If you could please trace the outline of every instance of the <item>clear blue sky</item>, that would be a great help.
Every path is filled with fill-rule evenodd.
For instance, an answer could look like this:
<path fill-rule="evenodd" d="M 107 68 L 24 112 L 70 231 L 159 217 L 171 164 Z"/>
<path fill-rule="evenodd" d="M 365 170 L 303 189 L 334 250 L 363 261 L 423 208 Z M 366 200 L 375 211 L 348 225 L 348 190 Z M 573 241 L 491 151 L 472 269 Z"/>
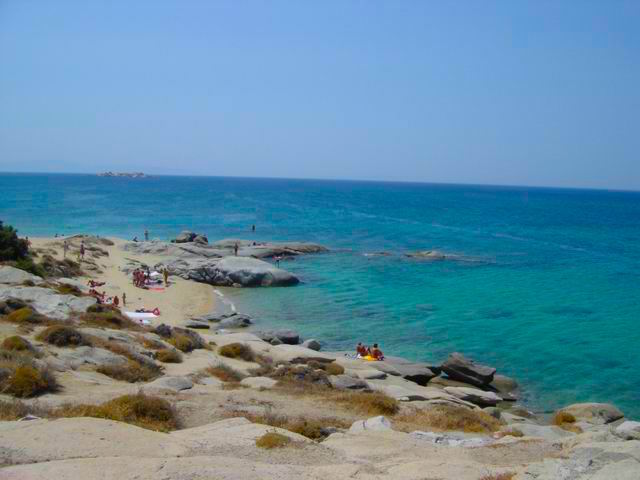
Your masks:
<path fill-rule="evenodd" d="M 180 174 L 364 179 L 640 189 L 640 1 L 413 1 L 337 0 L 333 1 L 97 0 L 0 0 L 0 171 L 94 172 L 105 170 L 139 170 L 159 174 Z"/>

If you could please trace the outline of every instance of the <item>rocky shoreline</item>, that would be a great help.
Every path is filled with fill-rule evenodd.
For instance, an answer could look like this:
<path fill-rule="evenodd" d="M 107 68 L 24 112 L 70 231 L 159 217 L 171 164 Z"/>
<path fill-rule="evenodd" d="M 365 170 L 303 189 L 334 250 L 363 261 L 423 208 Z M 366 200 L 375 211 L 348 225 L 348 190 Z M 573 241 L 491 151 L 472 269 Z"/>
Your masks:
<path fill-rule="evenodd" d="M 571 404 L 555 412 L 552 418 L 536 415 L 517 403 L 521 392 L 516 381 L 455 351 L 438 365 L 390 356 L 379 362 L 353 358 L 352 352 L 324 352 L 322 339 L 305 339 L 292 330 L 265 330 L 263 325 L 241 312 L 211 285 L 242 287 L 275 287 L 287 272 L 257 258 L 327 252 L 324 247 L 308 244 L 279 244 L 228 240 L 211 244 L 188 234 L 186 242 L 137 242 L 81 237 L 71 240 L 73 253 L 83 241 L 90 253 L 83 263 L 87 276 L 69 278 L 61 275 L 67 267 L 60 255 L 61 240 L 52 239 L 39 243 L 39 255 L 50 255 L 51 273 L 45 279 L 6 265 L 0 267 L 0 387 L 0 478 L 103 478 L 105 474 L 120 478 L 157 478 L 157 471 L 171 479 L 238 478 L 363 478 L 424 479 L 426 474 L 448 480 L 512 479 L 531 480 L 636 480 L 640 464 L 640 422 L 629 421 L 615 406 L 601 403 Z M 151 326 L 138 326 L 112 306 L 98 305 L 86 286 L 87 278 L 112 281 L 111 292 L 129 290 L 130 302 L 163 301 L 162 314 Z M 173 268 L 170 283 L 161 293 L 131 288 L 130 273 L 135 268 Z M 123 402 L 138 402 L 165 410 L 148 418 L 126 416 L 132 406 L 118 407 Z M 208 313 L 183 296 L 196 291 L 216 296 L 216 308 Z M 263 442 L 275 435 L 281 445 L 264 451 Z M 16 380 L 29 371 L 32 391 Z M 219 265 L 231 257 L 233 269 Z M 115 467 L 122 463 L 134 465 L 126 471 Z"/>

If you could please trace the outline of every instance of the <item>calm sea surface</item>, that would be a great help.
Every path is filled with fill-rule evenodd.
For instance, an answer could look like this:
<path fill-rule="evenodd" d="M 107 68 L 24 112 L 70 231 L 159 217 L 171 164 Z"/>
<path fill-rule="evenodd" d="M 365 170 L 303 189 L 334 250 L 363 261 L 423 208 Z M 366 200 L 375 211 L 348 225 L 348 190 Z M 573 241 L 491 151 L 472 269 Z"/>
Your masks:
<path fill-rule="evenodd" d="M 254 314 L 265 325 L 287 326 L 327 342 L 327 349 L 349 349 L 357 341 L 380 342 L 385 353 L 438 362 L 455 349 L 518 379 L 525 386 L 526 401 L 534 408 L 548 409 L 578 401 L 611 401 L 631 416 L 640 418 L 640 193 L 505 187 L 188 177 L 157 177 L 146 179 L 105 178 L 83 175 L 0 175 L 0 219 L 17 227 L 22 235 L 43 236 L 83 232 L 126 237 L 140 236 L 146 227 L 154 238 L 169 239 L 185 228 L 208 234 L 210 240 L 232 237 L 265 240 L 307 240 L 328 245 L 333 253 L 301 258 L 281 265 L 303 278 L 304 284 L 293 288 L 241 290 L 226 290 L 247 313 Z M 403 257 L 407 251 L 434 249 L 461 255 L 468 261 L 428 263 Z M 370 256 L 365 254 L 386 251 L 390 256 Z M 258 227 L 254 235 L 248 230 L 253 223 Z"/>

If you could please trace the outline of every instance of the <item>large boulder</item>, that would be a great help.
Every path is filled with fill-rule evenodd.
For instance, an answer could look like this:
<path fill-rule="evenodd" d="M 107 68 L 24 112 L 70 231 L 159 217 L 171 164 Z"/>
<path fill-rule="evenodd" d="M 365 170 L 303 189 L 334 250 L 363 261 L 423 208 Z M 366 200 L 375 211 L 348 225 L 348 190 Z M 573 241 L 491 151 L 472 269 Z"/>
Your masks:
<path fill-rule="evenodd" d="M 475 388 L 467 387 L 445 387 L 444 391 L 460 399 L 483 407 L 490 406 L 495 406 L 503 399 L 493 392 L 480 390 Z"/>
<path fill-rule="evenodd" d="M 301 346 L 308 348 L 312 350 L 319 351 L 321 350 L 321 343 L 314 339 L 309 339 L 303 342 L 302 342 Z"/>
<path fill-rule="evenodd" d="M 640 422 L 634 421 L 625 421 L 617 426 L 614 431 L 615 435 L 625 440 L 640 440 Z"/>
<path fill-rule="evenodd" d="M 359 420 L 353 423 L 349 430 L 349 433 L 359 433 L 369 431 L 389 431 L 393 429 L 390 422 L 386 417 L 382 416 L 378 416 L 363 420 Z"/>
<path fill-rule="evenodd" d="M 393 367 L 398 371 L 400 376 L 421 386 L 426 386 L 430 380 L 438 375 L 427 366 L 422 364 L 398 364 Z"/>
<path fill-rule="evenodd" d="M 85 312 L 88 308 L 96 303 L 96 298 L 87 296 L 79 297 L 71 295 L 66 295 L 60 294 L 53 290 L 41 287 L 13 286 L 4 286 L 0 285 L 0 301 L 4 301 L 11 298 L 20 300 L 27 303 L 40 314 L 45 315 L 51 318 L 61 320 L 67 320 L 73 312 Z"/>
<path fill-rule="evenodd" d="M 82 346 L 74 349 L 66 349 L 58 355 L 57 360 L 61 362 L 68 367 L 74 369 L 78 368 L 84 365 L 105 366 L 117 366 L 127 364 L 127 359 L 123 357 L 105 349 L 97 348 L 86 346 Z"/>
<path fill-rule="evenodd" d="M 219 328 L 233 329 L 244 328 L 249 326 L 253 323 L 250 316 L 242 314 L 236 314 L 227 317 L 219 321 Z"/>
<path fill-rule="evenodd" d="M 449 378 L 480 387 L 486 387 L 493 381 L 496 369 L 488 366 L 477 364 L 472 360 L 467 358 L 459 352 L 453 352 L 442 365 L 442 370 L 446 373 Z"/>
<path fill-rule="evenodd" d="M 561 409 L 558 413 L 567 413 L 574 416 L 576 420 L 589 423 L 595 425 L 604 425 L 615 421 L 624 417 L 624 414 L 617 408 L 613 405 L 604 403 L 579 403 L 570 405 Z"/>
<path fill-rule="evenodd" d="M 155 392 L 169 391 L 176 392 L 193 388 L 193 382 L 188 377 L 182 376 L 163 376 L 143 386 L 143 390 L 148 393 Z"/>
<path fill-rule="evenodd" d="M 197 236 L 197 234 L 191 231 L 185 230 L 180 233 L 173 241 L 172 239 L 172 243 L 185 243 L 192 242 Z"/>
<path fill-rule="evenodd" d="M 33 282 L 33 284 L 38 285 L 42 283 L 43 279 L 40 277 L 19 269 L 9 266 L 4 266 L 0 265 L 0 284 L 5 284 L 20 285 L 26 282 Z"/>

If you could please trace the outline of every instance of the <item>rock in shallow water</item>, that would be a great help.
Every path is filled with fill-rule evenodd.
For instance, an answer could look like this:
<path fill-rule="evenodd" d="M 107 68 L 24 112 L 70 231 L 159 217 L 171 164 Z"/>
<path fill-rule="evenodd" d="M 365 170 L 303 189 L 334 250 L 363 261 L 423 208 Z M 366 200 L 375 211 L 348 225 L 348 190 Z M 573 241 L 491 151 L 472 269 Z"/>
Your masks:
<path fill-rule="evenodd" d="M 472 360 L 467 358 L 459 352 L 453 352 L 442 365 L 442 370 L 446 373 L 449 378 L 480 387 L 485 387 L 493 381 L 496 370 L 495 368 L 477 364 Z"/>

